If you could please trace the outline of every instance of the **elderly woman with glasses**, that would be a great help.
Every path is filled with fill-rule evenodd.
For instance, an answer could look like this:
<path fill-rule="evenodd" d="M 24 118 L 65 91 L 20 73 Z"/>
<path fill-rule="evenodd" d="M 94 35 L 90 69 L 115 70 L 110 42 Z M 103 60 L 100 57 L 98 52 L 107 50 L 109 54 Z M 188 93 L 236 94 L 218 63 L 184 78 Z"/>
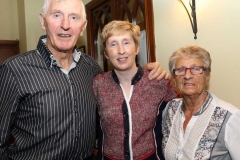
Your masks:
<path fill-rule="evenodd" d="M 210 79 L 211 65 L 211 61 L 210 54 L 204 49 L 195 45 L 191 45 L 186 47 L 181 48 L 173 53 L 169 60 L 169 68 L 176 86 L 183 97 L 179 99 L 174 99 L 169 102 L 163 112 L 163 125 L 162 129 L 163 137 L 162 144 L 164 157 L 168 160 L 179 159 L 185 160 L 202 159 L 209 159 L 213 160 L 218 159 L 225 160 L 236 159 L 240 158 L 240 110 L 236 107 L 218 98 L 213 94 L 207 91 L 206 89 Z"/>

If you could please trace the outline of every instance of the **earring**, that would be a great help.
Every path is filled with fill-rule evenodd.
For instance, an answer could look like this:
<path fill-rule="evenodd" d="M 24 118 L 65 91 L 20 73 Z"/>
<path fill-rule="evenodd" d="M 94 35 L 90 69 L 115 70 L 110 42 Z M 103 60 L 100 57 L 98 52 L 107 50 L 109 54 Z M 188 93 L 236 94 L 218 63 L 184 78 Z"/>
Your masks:
<path fill-rule="evenodd" d="M 104 54 L 106 58 L 107 60 L 108 58 L 108 57 L 104 51 Z"/>
<path fill-rule="evenodd" d="M 175 80 L 173 80 L 174 85 L 176 88 L 177 85 Z"/>

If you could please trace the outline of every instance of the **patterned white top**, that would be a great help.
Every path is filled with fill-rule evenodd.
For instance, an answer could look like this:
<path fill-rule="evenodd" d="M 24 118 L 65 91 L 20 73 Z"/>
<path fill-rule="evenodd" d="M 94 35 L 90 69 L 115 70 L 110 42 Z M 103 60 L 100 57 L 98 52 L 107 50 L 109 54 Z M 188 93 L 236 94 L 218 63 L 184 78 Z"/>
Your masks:
<path fill-rule="evenodd" d="M 184 134 L 183 125 L 185 118 L 182 108 L 183 100 L 181 99 L 174 99 L 168 103 L 166 107 L 163 112 L 163 121 L 162 125 L 163 139 L 162 144 L 164 157 L 168 160 L 178 159 L 181 160 L 191 160 L 195 159 L 197 160 L 212 159 L 210 160 L 219 159 L 229 160 L 232 159 L 236 159 L 240 157 L 240 151 L 238 147 L 240 143 L 240 110 L 236 107 L 226 102 L 219 99 L 214 95 L 208 92 L 208 97 L 207 99 L 199 111 L 193 116 L 189 122 Z"/>

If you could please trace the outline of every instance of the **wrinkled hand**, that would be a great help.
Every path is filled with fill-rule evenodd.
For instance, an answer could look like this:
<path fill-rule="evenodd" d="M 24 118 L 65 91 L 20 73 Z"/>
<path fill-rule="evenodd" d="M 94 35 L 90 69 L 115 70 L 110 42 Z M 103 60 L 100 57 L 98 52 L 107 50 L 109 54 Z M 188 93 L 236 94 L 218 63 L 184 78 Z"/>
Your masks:
<path fill-rule="evenodd" d="M 152 62 L 147 64 L 143 67 L 146 69 L 150 71 L 149 76 L 148 75 L 149 80 L 158 79 L 156 80 L 161 80 L 162 78 L 169 79 L 170 79 L 170 75 L 164 70 L 162 68 L 159 63 L 160 62 Z"/>

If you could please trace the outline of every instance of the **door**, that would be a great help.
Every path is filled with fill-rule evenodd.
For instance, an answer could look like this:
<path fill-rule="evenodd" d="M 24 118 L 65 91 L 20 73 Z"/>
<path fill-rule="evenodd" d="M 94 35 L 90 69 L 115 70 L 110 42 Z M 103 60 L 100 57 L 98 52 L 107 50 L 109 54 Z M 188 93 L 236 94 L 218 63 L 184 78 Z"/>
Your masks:
<path fill-rule="evenodd" d="M 155 49 L 154 24 L 152 0 L 93 0 L 86 5 L 86 9 L 88 22 L 87 30 L 88 46 L 88 54 L 94 58 L 100 65 L 105 72 L 112 69 L 111 65 L 104 56 L 100 40 L 100 34 L 105 24 L 113 20 L 125 20 L 135 24 L 139 25 L 141 30 L 140 47 L 140 51 L 137 57 L 137 63 L 142 66 L 149 62 L 156 62 Z"/>

